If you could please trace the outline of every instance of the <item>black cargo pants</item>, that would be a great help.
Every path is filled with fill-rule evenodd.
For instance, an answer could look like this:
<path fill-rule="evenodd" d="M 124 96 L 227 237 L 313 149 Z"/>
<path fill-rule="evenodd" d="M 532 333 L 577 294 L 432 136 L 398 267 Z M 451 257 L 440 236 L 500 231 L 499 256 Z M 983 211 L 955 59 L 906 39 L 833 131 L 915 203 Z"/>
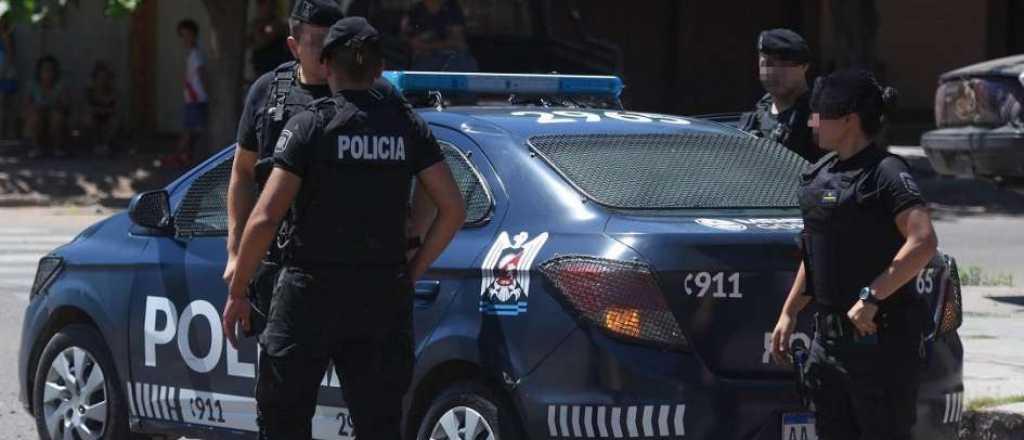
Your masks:
<path fill-rule="evenodd" d="M 916 420 L 916 407 L 919 373 L 923 356 L 924 310 L 917 307 L 907 306 L 879 312 L 879 330 L 875 338 L 859 338 L 844 312 L 820 313 L 816 319 L 816 329 L 805 371 L 805 379 L 815 407 L 817 436 L 823 440 L 905 440 L 912 439 L 911 431 Z"/>
<path fill-rule="evenodd" d="M 259 358 L 256 392 L 260 438 L 267 440 L 311 439 L 311 422 L 315 411 L 318 393 L 329 362 L 333 361 L 349 411 L 360 440 L 399 440 L 402 415 L 402 399 L 411 382 L 413 364 L 412 285 L 401 266 L 340 266 L 314 267 L 285 266 L 279 277 L 270 308 L 267 326 L 260 336 L 262 351 Z"/>

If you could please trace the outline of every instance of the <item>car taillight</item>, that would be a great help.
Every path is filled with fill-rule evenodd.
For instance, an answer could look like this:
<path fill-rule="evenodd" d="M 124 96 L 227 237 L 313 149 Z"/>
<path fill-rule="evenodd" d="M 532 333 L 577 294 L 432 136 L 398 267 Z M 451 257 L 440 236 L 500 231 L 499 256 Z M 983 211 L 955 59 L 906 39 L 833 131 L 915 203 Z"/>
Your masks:
<path fill-rule="evenodd" d="M 40 259 L 34 281 L 30 291 L 30 298 L 34 298 L 48 287 L 63 266 L 63 258 L 55 256 L 48 256 Z"/>
<path fill-rule="evenodd" d="M 554 285 L 567 308 L 585 323 L 601 329 L 610 335 L 623 340 L 677 350 L 686 349 L 688 344 L 652 272 L 647 265 L 592 257 L 576 256 L 566 256 L 550 260 L 541 266 L 541 271 Z"/>

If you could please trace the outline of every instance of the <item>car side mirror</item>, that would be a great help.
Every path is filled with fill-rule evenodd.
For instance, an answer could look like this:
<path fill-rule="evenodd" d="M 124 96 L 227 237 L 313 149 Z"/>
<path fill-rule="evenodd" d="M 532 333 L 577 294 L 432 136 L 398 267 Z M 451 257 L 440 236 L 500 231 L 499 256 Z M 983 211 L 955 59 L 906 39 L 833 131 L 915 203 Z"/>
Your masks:
<path fill-rule="evenodd" d="M 162 230 L 166 230 L 170 228 L 172 224 L 172 219 L 168 192 L 165 190 L 156 190 L 141 193 L 135 196 L 132 200 L 129 206 L 129 217 L 135 224 L 146 228 Z"/>

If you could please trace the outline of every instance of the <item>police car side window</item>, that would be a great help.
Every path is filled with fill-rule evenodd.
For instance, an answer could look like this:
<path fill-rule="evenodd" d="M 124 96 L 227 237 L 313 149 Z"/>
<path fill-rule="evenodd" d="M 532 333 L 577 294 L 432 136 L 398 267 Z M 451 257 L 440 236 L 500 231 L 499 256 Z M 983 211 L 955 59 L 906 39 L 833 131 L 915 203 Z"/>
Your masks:
<path fill-rule="evenodd" d="M 446 163 L 449 167 L 464 199 L 466 210 L 466 217 L 465 226 L 472 226 L 484 224 L 489 220 L 493 206 L 493 200 L 490 192 L 482 176 L 470 161 L 466 154 L 450 143 L 439 141 Z"/>
<path fill-rule="evenodd" d="M 227 193 L 233 161 L 232 157 L 221 162 L 195 179 L 186 194 L 174 217 L 176 235 L 181 238 L 186 238 L 196 236 L 214 236 L 227 234 Z"/>

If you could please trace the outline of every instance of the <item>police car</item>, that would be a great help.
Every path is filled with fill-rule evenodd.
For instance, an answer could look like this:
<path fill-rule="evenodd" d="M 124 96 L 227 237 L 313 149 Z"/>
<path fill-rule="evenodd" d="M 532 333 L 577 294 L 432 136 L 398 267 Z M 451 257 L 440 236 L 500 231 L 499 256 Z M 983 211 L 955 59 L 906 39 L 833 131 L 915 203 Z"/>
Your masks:
<path fill-rule="evenodd" d="M 797 235 L 802 226 L 795 198 L 802 160 L 785 149 L 712 121 L 622 110 L 618 98 L 623 86 L 617 77 L 389 72 L 387 77 L 407 94 L 433 96 L 432 105 L 419 110 L 440 142 L 467 204 L 467 224 L 415 288 L 416 372 L 406 403 L 405 436 L 418 439 L 577 438 L 814 439 L 813 413 L 801 403 L 791 367 L 771 362 L 768 338 L 798 266 Z M 221 278 L 226 258 L 226 195 L 234 147 L 221 151 L 162 190 L 137 195 L 129 210 L 93 225 L 40 261 L 24 320 L 18 372 L 21 400 L 36 419 L 41 438 L 120 439 L 141 435 L 254 438 L 257 427 L 253 391 L 258 347 L 248 338 L 237 351 L 222 337 L 220 316 L 227 288 Z M 913 282 L 934 315 L 921 387 L 917 428 L 920 438 L 954 438 L 963 407 L 959 285 L 953 260 L 937 257 Z M 313 427 L 317 439 L 349 439 L 356 436 L 337 377 L 329 372 L 323 379 Z M 505 95 L 504 105 L 445 106 L 445 95 Z M 812 332 L 806 311 L 794 339 L 807 343 Z"/>

